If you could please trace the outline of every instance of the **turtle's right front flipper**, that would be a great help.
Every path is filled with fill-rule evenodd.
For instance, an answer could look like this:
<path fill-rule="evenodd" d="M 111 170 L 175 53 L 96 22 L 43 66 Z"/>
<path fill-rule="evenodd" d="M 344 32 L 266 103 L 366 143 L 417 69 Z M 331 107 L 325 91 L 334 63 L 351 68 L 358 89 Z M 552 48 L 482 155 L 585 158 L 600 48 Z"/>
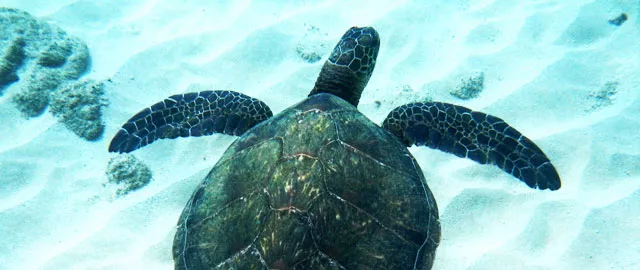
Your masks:
<path fill-rule="evenodd" d="M 536 146 L 533 142 L 501 119 L 481 112 L 473 111 L 465 107 L 439 102 L 428 102 L 407 104 L 392 110 L 383 123 L 383 127 L 395 135 L 408 146 L 414 145 L 423 145 L 470 159 L 482 164 L 492 163 L 524 182 L 530 187 L 534 188 L 556 190 L 560 188 L 561 184 L 559 176 L 555 168 L 540 148 Z"/>
<path fill-rule="evenodd" d="M 128 120 L 113 138 L 109 147 L 109 152 L 128 153 L 160 139 L 169 138 L 210 135 L 214 133 L 222 133 L 230 135 L 240 135 L 250 128 L 272 116 L 270 108 L 263 102 L 238 92 L 218 90 L 219 91 L 206 91 L 174 95 L 143 110 Z"/>

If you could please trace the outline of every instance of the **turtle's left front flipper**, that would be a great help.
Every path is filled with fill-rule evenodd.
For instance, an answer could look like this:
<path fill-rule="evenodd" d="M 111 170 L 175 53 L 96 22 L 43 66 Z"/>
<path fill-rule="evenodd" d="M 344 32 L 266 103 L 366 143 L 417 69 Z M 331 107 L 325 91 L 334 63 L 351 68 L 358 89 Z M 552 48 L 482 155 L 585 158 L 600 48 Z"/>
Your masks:
<path fill-rule="evenodd" d="M 556 190 L 560 188 L 561 184 L 559 176 L 555 168 L 543 152 L 529 139 L 499 118 L 456 105 L 438 102 L 428 102 L 407 104 L 392 110 L 383 123 L 383 127 L 395 135 L 408 146 L 415 145 L 423 145 L 470 159 L 482 164 L 492 163 L 524 182 L 530 187 L 534 188 Z"/>
<path fill-rule="evenodd" d="M 160 139 L 171 138 L 210 135 L 214 133 L 222 133 L 230 135 L 240 135 L 250 128 L 272 116 L 271 110 L 264 102 L 240 93 L 232 91 L 220 90 L 216 91 L 206 91 L 174 95 L 141 111 L 127 121 L 113 138 L 109 147 L 109 152 L 128 153 Z"/>

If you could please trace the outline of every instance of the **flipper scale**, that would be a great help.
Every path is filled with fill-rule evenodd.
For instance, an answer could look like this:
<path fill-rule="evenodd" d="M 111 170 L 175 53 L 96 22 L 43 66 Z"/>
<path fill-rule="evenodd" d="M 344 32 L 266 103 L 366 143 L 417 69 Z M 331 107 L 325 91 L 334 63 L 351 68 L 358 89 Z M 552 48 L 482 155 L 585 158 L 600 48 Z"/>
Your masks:
<path fill-rule="evenodd" d="M 428 102 L 424 103 L 412 103 L 401 106 L 391 111 L 383 123 L 383 127 L 395 135 L 408 146 L 415 145 L 423 145 L 462 157 L 471 159 L 482 164 L 490 163 L 499 167 L 527 184 L 531 188 L 558 190 L 561 185 L 560 178 L 556 170 L 544 153 L 535 143 L 510 126 L 500 118 L 479 112 L 460 106 L 439 102 Z"/>
<path fill-rule="evenodd" d="M 222 133 L 230 135 L 240 135 L 250 128 L 272 116 L 272 112 L 266 104 L 258 100 L 234 91 L 218 90 L 216 91 L 208 91 L 196 92 L 174 95 L 141 111 L 128 120 L 112 139 L 109 148 L 110 152 L 128 153 L 151 143 L 159 139 L 183 137 L 192 137 L 210 135 L 214 133 Z"/>

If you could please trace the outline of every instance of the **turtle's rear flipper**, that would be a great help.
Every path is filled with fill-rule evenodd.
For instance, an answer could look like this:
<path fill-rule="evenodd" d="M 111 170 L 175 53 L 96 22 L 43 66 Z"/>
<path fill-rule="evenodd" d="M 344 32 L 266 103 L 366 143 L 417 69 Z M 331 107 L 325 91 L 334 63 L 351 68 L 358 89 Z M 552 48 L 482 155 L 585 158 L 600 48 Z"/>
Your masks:
<path fill-rule="evenodd" d="M 263 102 L 240 93 L 232 91 L 206 91 L 174 95 L 141 111 L 127 121 L 117 133 L 112 140 L 109 147 L 109 152 L 130 152 L 149 144 L 159 139 L 210 135 L 214 133 L 222 133 L 230 135 L 240 135 L 253 126 L 272 116 L 270 108 Z"/>
<path fill-rule="evenodd" d="M 499 118 L 456 105 L 438 102 L 406 104 L 391 111 L 383 123 L 383 127 L 395 135 L 408 146 L 415 145 L 424 145 L 463 157 L 471 159 L 482 164 L 490 163 L 496 165 L 524 182 L 530 187 L 534 188 L 556 190 L 560 188 L 561 184 L 559 176 L 556 170 L 544 153 L 529 139 Z"/>

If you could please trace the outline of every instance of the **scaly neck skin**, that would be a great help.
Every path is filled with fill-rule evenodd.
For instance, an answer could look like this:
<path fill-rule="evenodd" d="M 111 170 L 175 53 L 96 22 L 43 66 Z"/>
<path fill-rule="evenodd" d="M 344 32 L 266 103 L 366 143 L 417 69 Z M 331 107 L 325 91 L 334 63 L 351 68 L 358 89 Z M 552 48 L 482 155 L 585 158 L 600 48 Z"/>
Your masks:
<path fill-rule="evenodd" d="M 332 94 L 341 98 L 353 105 L 357 107 L 362 92 L 367 83 L 369 78 L 358 74 L 352 71 L 348 67 L 337 66 L 327 61 L 323 67 L 313 89 L 310 93 L 309 96 L 319 93 L 327 93 Z"/>
<path fill-rule="evenodd" d="M 309 96 L 319 93 L 325 93 L 332 94 L 344 100 L 357 107 L 362 93 L 373 71 L 380 44 L 379 36 L 375 29 L 368 27 L 361 28 L 357 27 L 352 27 L 344 34 L 323 66 L 315 85 Z"/>

